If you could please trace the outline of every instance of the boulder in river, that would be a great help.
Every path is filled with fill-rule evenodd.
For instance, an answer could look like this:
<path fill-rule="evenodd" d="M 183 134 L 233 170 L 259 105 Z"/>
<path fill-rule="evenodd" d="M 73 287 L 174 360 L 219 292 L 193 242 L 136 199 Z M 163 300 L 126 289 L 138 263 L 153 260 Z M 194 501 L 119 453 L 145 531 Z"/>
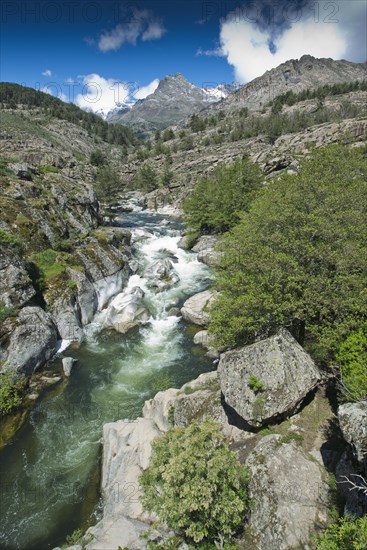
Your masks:
<path fill-rule="evenodd" d="M 162 289 L 168 288 L 179 282 L 179 275 L 175 272 L 173 264 L 171 260 L 167 258 L 164 259 L 160 259 L 154 262 L 147 270 L 144 275 L 148 280 L 148 286 L 155 288 Z"/>
<path fill-rule="evenodd" d="M 66 377 L 70 377 L 72 370 L 77 361 L 76 359 L 69 357 L 64 357 L 62 360 L 62 364 L 64 373 Z"/>
<path fill-rule="evenodd" d="M 141 301 L 144 296 L 142 289 L 138 287 L 134 287 L 129 294 L 122 293 L 115 297 L 109 306 L 104 324 L 105 327 L 112 327 L 118 332 L 124 334 L 137 326 L 148 321 L 150 317 L 148 310 L 142 305 Z"/>
<path fill-rule="evenodd" d="M 181 310 L 182 315 L 185 320 L 194 324 L 202 326 L 206 326 L 209 322 L 209 315 L 207 310 L 214 300 L 217 295 L 217 292 L 210 290 L 206 290 L 206 291 L 198 293 L 186 300 Z"/>
<path fill-rule="evenodd" d="M 330 520 L 329 514 L 330 502 L 329 487 L 327 481 L 327 473 L 324 468 L 298 445 L 294 439 L 284 441 L 281 435 L 270 435 L 263 438 L 248 457 L 246 461 L 250 474 L 249 495 L 252 500 L 252 506 L 246 532 L 246 548 L 286 550 L 298 548 L 310 548 L 310 539 L 321 528 L 326 528 Z"/>
<path fill-rule="evenodd" d="M 304 399 L 310 392 L 316 388 L 321 379 L 320 372 L 311 358 L 303 349 L 287 330 L 281 330 L 277 335 L 244 347 L 229 351 L 221 355 L 218 371 L 221 387 L 225 401 L 230 407 L 252 427 L 257 427 L 280 420 L 296 412 Z"/>

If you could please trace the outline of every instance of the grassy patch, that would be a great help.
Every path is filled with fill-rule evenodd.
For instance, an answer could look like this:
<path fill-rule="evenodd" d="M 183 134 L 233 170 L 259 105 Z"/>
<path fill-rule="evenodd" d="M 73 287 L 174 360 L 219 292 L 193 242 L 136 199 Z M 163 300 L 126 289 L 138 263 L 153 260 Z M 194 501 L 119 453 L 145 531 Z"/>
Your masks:
<path fill-rule="evenodd" d="M 289 432 L 278 440 L 276 444 L 278 446 L 294 441 L 298 444 L 301 445 L 303 441 L 303 435 L 299 433 L 293 432 Z"/>
<path fill-rule="evenodd" d="M 7 371 L 0 374 L 0 417 L 4 416 L 20 407 L 22 400 L 22 394 L 24 391 L 26 384 L 26 379 L 17 377 L 15 373 L 11 371 Z"/>
<path fill-rule="evenodd" d="M 43 276 L 46 284 L 48 280 L 53 279 L 64 273 L 68 265 L 68 261 L 70 258 L 69 254 L 51 249 L 47 249 L 41 252 L 32 254 L 29 258 L 30 261 L 35 264 Z"/>

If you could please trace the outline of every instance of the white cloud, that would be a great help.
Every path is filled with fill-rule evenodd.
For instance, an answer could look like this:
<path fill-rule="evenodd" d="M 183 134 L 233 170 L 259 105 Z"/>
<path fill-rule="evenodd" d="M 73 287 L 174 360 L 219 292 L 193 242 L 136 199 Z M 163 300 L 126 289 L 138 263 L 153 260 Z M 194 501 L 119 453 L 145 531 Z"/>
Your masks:
<path fill-rule="evenodd" d="M 42 75 L 48 77 L 52 77 L 52 71 L 50 69 L 46 69 L 46 70 L 42 72 Z"/>
<path fill-rule="evenodd" d="M 159 79 L 156 79 L 146 86 L 138 88 L 135 83 L 124 82 L 113 79 L 107 79 L 95 73 L 82 77 L 83 89 L 82 93 L 77 95 L 74 102 L 81 108 L 100 114 L 104 116 L 110 111 L 119 105 L 127 105 L 131 106 L 137 99 L 143 99 L 147 96 L 155 91 L 159 83 Z"/>
<path fill-rule="evenodd" d="M 223 57 L 225 56 L 221 47 L 217 47 L 217 48 L 206 50 L 201 49 L 203 48 L 199 48 L 196 53 L 196 56 L 200 56 L 217 57 Z"/>
<path fill-rule="evenodd" d="M 286 61 L 307 54 L 317 57 L 330 57 L 336 59 L 346 58 L 355 61 L 364 61 L 366 56 L 366 16 L 366 4 L 357 0 L 340 0 L 336 2 L 329 2 L 323 0 L 312 5 L 317 5 L 319 9 L 317 16 L 311 5 L 305 6 L 300 12 L 300 17 L 284 21 L 284 25 L 278 25 L 276 34 L 272 25 L 266 25 L 266 21 L 259 19 L 255 23 L 245 18 L 240 18 L 234 14 L 229 14 L 221 23 L 220 39 L 221 43 L 221 54 L 225 56 L 229 64 L 233 66 L 236 80 L 241 83 L 245 83 Z M 273 43 L 273 53 L 269 47 L 269 43 Z M 333 13 L 332 9 L 336 4 L 338 9 Z M 210 52 L 200 52 L 201 55 L 208 55 Z"/>
<path fill-rule="evenodd" d="M 125 23 L 121 23 L 111 30 L 107 32 L 102 33 L 98 41 L 98 47 L 103 52 L 107 52 L 111 50 L 118 50 L 123 44 L 128 43 L 134 45 L 140 37 L 142 41 L 156 40 L 161 38 L 166 31 L 161 20 L 155 16 L 150 10 L 141 10 L 133 9 L 129 21 Z"/>
<path fill-rule="evenodd" d="M 153 93 L 157 88 L 159 84 L 159 79 L 154 79 L 151 83 L 138 89 L 133 95 L 134 98 L 138 100 L 144 99 L 149 95 Z"/>
<path fill-rule="evenodd" d="M 56 83 L 51 83 L 47 85 L 42 87 L 40 91 L 41 91 L 50 95 L 58 98 L 64 102 L 68 102 L 68 97 L 64 93 L 62 90 L 60 85 Z"/>

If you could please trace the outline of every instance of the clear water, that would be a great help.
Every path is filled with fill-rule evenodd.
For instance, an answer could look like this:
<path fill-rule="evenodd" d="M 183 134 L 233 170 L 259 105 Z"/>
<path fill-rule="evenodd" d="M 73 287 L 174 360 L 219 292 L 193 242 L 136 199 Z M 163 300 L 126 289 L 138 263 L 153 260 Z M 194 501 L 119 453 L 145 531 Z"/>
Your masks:
<path fill-rule="evenodd" d="M 135 256 L 139 262 L 139 271 L 129 280 L 128 289 L 138 285 L 146 292 L 144 300 L 151 313 L 149 324 L 124 336 L 113 331 L 102 330 L 107 309 L 99 313 L 88 328 L 86 342 L 77 350 L 69 349 L 66 354 L 78 358 L 78 364 L 69 380 L 47 392 L 32 411 L 27 422 L 0 454 L 0 549 L 43 550 L 62 544 L 66 537 L 96 514 L 98 500 L 100 443 L 103 423 L 120 419 L 134 419 L 140 415 L 144 401 L 160 390 L 179 386 L 202 373 L 212 369 L 212 364 L 204 355 L 201 349 L 192 343 L 193 329 L 181 319 L 166 315 L 171 304 L 181 304 L 189 296 L 207 287 L 210 276 L 208 268 L 196 261 L 196 255 L 176 248 L 182 228 L 178 222 L 156 215 L 141 212 L 124 215 L 118 224 L 133 229 L 143 228 L 151 233 L 148 239 L 135 242 Z M 180 278 L 179 283 L 165 291 L 156 293 L 149 289 L 144 274 L 147 267 L 158 258 L 169 257 L 175 255 L 175 268 Z M 61 367 L 59 358 L 53 362 L 51 368 L 58 371 Z"/>

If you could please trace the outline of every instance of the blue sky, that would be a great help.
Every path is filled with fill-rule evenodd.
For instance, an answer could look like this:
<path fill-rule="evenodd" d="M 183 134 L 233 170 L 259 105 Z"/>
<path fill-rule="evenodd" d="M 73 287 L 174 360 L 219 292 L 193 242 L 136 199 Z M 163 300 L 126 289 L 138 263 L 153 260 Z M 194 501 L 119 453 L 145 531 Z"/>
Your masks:
<path fill-rule="evenodd" d="M 244 0 L 240 3 L 233 0 L 143 0 L 139 2 L 114 0 L 4 0 L 1 7 L 1 54 L 0 77 L 2 81 L 15 82 L 42 89 L 47 85 L 49 91 L 65 100 L 75 101 L 83 107 L 105 111 L 112 107 L 116 97 L 129 100 L 142 98 L 154 90 L 159 80 L 168 74 L 180 72 L 189 80 L 199 86 L 235 81 L 244 83 L 286 60 L 308 53 L 320 57 L 343 58 L 358 62 L 366 61 L 366 2 L 362 0 L 276 0 Z"/>

